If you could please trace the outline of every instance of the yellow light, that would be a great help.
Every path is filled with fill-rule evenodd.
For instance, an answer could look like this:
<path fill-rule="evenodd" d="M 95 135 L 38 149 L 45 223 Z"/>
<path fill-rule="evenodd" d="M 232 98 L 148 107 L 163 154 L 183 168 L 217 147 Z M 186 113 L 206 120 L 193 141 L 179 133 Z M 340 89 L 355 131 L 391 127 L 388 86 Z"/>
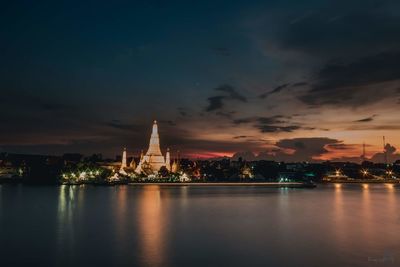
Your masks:
<path fill-rule="evenodd" d="M 366 189 L 370 188 L 369 187 L 369 185 L 367 184 L 363 184 L 363 188 Z"/>
<path fill-rule="evenodd" d="M 394 185 L 392 184 L 385 184 L 385 186 L 389 189 L 394 189 Z"/>
<path fill-rule="evenodd" d="M 335 184 L 335 188 L 338 189 L 339 189 L 343 186 L 340 184 Z"/>

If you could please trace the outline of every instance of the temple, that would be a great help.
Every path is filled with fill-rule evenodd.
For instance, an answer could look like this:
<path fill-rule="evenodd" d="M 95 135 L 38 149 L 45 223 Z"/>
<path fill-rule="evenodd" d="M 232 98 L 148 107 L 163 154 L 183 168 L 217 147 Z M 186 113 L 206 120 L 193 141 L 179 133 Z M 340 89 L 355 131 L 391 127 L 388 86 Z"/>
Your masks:
<path fill-rule="evenodd" d="M 127 174 L 125 170 L 126 167 L 127 169 L 127 157 L 126 148 L 124 148 L 122 156 L 122 160 L 121 165 L 119 172 L 121 174 L 125 175 Z"/>
<path fill-rule="evenodd" d="M 153 174 L 157 174 L 162 167 L 166 167 L 168 171 L 171 171 L 170 156 L 169 148 L 167 151 L 166 157 L 165 159 L 161 152 L 159 138 L 157 121 L 154 121 L 148 149 L 146 155 L 141 154 L 140 161 L 135 170 L 136 173 Z"/>

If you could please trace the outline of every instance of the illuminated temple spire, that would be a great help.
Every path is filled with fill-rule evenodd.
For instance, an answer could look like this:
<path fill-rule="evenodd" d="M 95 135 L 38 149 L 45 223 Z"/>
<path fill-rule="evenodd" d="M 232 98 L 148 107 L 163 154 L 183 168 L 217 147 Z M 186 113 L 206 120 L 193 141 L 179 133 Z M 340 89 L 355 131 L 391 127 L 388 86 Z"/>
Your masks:
<path fill-rule="evenodd" d="M 125 168 L 127 168 L 127 159 L 126 148 L 124 148 L 122 156 L 122 160 L 121 165 L 119 172 L 121 174 L 122 174 L 126 175 Z"/>
<path fill-rule="evenodd" d="M 170 157 L 170 153 L 169 148 L 167 148 L 166 157 L 166 161 L 165 159 L 166 163 L 166 167 L 168 171 L 171 171 Z"/>
<path fill-rule="evenodd" d="M 168 168 L 166 164 L 164 157 L 161 152 L 157 121 L 154 119 L 149 145 L 147 152 L 144 156 L 141 155 L 140 161 L 135 171 L 137 173 L 145 173 L 149 174 L 153 173 L 154 174 L 158 172 L 163 166 Z"/>
<path fill-rule="evenodd" d="M 126 148 L 124 148 L 122 156 L 121 170 L 122 168 L 126 168 L 127 166 L 127 159 L 126 152 Z"/>
<path fill-rule="evenodd" d="M 146 154 L 147 155 L 151 155 L 153 156 L 158 155 L 162 155 L 161 153 L 159 141 L 158 128 L 157 122 L 158 121 L 154 120 L 151 137 L 150 140 L 149 148 Z"/>
<path fill-rule="evenodd" d="M 144 154 L 143 150 L 141 150 L 140 159 L 140 161 L 142 161 L 144 156 Z"/>

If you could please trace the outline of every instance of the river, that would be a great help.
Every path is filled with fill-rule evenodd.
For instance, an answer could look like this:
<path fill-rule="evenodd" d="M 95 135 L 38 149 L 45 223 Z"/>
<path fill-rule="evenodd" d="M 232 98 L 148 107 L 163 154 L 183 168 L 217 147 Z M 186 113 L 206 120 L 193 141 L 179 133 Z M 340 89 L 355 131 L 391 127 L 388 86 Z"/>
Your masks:
<path fill-rule="evenodd" d="M 363 266 L 400 266 L 400 188 L 382 184 L 372 185 L 351 184 L 347 185 L 320 185 L 314 189 L 284 189 L 249 186 L 162 186 L 154 185 L 138 186 L 128 185 L 111 187 L 91 186 L 46 186 L 0 185 L 0 266 L 202 266 Z"/>

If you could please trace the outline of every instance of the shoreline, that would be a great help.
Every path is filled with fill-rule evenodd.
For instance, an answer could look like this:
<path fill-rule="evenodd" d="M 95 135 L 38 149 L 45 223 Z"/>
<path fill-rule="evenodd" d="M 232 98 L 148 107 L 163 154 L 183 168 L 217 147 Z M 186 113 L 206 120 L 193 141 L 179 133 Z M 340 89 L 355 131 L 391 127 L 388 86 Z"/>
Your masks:
<path fill-rule="evenodd" d="M 143 182 L 142 183 L 134 182 L 132 183 L 128 183 L 128 185 L 137 186 L 157 185 L 158 186 L 260 186 L 264 187 L 283 188 L 312 188 L 316 187 L 316 184 L 305 183 L 299 182 L 288 182 L 284 183 L 274 182 L 251 182 L 253 183 L 247 182 L 185 182 L 181 183 L 161 182 L 151 182 L 147 183 Z"/>
<path fill-rule="evenodd" d="M 0 181 L 0 185 L 8 185 L 6 184 L 15 185 L 21 184 L 24 185 L 50 185 L 54 186 L 65 185 L 71 186 L 76 185 L 106 186 L 116 186 L 121 185 L 142 186 L 152 185 L 165 186 L 253 186 L 283 188 L 312 188 L 319 185 L 352 184 L 383 184 L 400 185 L 400 181 L 395 180 L 385 181 L 358 180 L 352 181 L 325 181 L 312 183 L 302 182 L 235 182 L 136 182 L 106 183 L 84 183 L 70 184 L 66 183 L 64 184 L 30 183 L 26 183 L 19 181 Z"/>
<path fill-rule="evenodd" d="M 132 185 L 301 185 L 305 183 L 297 182 L 289 182 L 285 183 L 271 182 L 181 182 L 175 182 L 177 183 L 171 182 L 132 182 L 127 184 Z"/>
<path fill-rule="evenodd" d="M 379 181 L 363 180 L 357 181 L 358 180 L 354 181 L 323 181 L 318 184 L 400 184 L 400 181 L 393 180 L 387 181 Z"/>

